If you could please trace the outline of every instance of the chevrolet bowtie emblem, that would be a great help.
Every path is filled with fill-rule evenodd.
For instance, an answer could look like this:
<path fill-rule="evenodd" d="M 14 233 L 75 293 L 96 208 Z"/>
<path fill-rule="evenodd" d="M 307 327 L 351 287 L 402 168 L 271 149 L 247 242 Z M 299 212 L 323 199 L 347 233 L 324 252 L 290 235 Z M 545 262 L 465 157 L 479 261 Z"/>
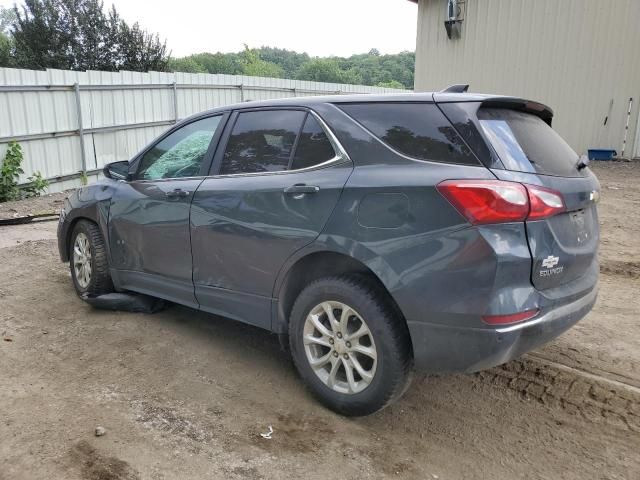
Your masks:
<path fill-rule="evenodd" d="M 552 268 L 556 266 L 559 262 L 559 257 L 550 255 L 542 261 L 542 266 L 546 268 Z"/>

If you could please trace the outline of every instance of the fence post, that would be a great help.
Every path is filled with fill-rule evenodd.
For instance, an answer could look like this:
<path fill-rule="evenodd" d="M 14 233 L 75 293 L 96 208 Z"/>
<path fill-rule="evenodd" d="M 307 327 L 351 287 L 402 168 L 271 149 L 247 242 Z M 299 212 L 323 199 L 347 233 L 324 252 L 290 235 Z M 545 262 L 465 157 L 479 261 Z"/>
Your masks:
<path fill-rule="evenodd" d="M 174 116 L 174 123 L 178 123 L 178 110 L 177 89 L 177 84 L 175 80 L 174 81 L 172 85 L 173 91 L 173 96 Z"/>
<path fill-rule="evenodd" d="M 636 128 L 634 140 L 634 147 L 631 156 L 632 160 L 634 158 L 640 158 L 640 109 L 639 107 L 636 123 Z"/>
<path fill-rule="evenodd" d="M 624 132 L 624 136 L 622 146 L 622 150 L 620 156 L 620 158 L 624 158 L 625 153 L 628 134 L 629 124 L 632 108 L 633 102 L 633 98 L 630 98 L 629 101 L 625 127 Z M 633 155 L 629 155 L 629 160 L 631 160 Z"/>
<path fill-rule="evenodd" d="M 86 152 L 84 140 L 84 134 L 82 112 L 81 100 L 80 95 L 80 88 L 79 83 L 76 82 L 74 85 L 74 90 L 76 106 L 78 126 L 78 131 L 80 142 L 80 148 L 82 167 L 81 171 L 83 176 L 86 176 L 87 168 L 86 156 Z"/>
<path fill-rule="evenodd" d="M 244 102 L 244 85 L 242 84 L 240 84 L 240 86 L 241 102 Z"/>

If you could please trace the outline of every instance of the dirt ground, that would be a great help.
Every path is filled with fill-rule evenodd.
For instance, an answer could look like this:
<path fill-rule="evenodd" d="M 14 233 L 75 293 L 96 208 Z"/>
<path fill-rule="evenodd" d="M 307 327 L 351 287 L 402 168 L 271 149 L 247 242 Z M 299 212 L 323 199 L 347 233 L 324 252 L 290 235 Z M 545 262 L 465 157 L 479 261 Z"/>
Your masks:
<path fill-rule="evenodd" d="M 266 332 L 217 317 L 175 306 L 154 315 L 96 311 L 75 297 L 67 267 L 57 260 L 54 221 L 0 229 L 0 479 L 156 479 L 273 478 L 340 479 L 385 478 L 448 479 L 473 478 L 640 479 L 640 163 L 602 163 L 593 167 L 603 184 L 600 211 L 602 228 L 601 289 L 597 306 L 583 321 L 555 341 L 521 359 L 478 375 L 418 376 L 402 400 L 372 417 L 345 419 L 319 406 L 302 386 L 276 339 Z M 22 203 L 11 208 L 27 213 L 35 208 Z M 105 436 L 96 437 L 93 430 L 99 425 L 106 429 Z M 274 432 L 271 440 L 260 437 L 271 425 Z"/>
<path fill-rule="evenodd" d="M 0 203 L 0 219 L 7 219 L 37 214 L 50 213 L 59 213 L 64 205 L 64 200 L 68 194 L 64 192 L 45 195 L 24 201 L 15 201 Z"/>

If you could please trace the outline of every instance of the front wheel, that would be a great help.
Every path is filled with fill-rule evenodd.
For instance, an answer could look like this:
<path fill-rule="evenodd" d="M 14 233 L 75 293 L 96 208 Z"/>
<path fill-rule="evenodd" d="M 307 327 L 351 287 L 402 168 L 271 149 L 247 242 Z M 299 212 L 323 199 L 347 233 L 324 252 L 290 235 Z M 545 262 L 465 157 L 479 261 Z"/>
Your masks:
<path fill-rule="evenodd" d="M 70 268 L 74 286 L 78 296 L 89 295 L 100 295 L 113 292 L 113 286 L 109 271 L 105 242 L 98 226 L 94 223 L 87 220 L 80 220 L 75 226 L 71 235 L 70 248 Z"/>
<path fill-rule="evenodd" d="M 367 276 L 323 278 L 312 283 L 301 292 L 292 309 L 289 327 L 289 340 L 294 363 L 303 380 L 320 401 L 329 408 L 344 415 L 357 416 L 371 414 L 383 408 L 401 395 L 408 385 L 413 364 L 410 340 L 406 325 L 381 288 Z"/>

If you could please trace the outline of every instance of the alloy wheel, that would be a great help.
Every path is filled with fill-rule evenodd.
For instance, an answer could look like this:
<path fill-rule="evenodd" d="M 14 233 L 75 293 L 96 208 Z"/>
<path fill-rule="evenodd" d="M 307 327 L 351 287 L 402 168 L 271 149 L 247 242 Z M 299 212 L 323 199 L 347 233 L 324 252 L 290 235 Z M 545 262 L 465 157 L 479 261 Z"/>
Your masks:
<path fill-rule="evenodd" d="M 76 280 L 82 289 L 86 289 L 89 285 L 91 281 L 92 269 L 91 261 L 92 257 L 90 242 L 86 234 L 82 232 L 79 232 L 75 239 L 73 250 L 73 263 Z"/>
<path fill-rule="evenodd" d="M 306 317 L 303 332 L 303 343 L 308 362 L 315 373 L 326 386 L 339 393 L 352 394 L 361 392 L 371 384 L 375 375 L 377 364 L 377 352 L 373 335 L 365 321 L 355 310 L 346 304 L 336 301 L 325 301 L 314 307 Z"/>

